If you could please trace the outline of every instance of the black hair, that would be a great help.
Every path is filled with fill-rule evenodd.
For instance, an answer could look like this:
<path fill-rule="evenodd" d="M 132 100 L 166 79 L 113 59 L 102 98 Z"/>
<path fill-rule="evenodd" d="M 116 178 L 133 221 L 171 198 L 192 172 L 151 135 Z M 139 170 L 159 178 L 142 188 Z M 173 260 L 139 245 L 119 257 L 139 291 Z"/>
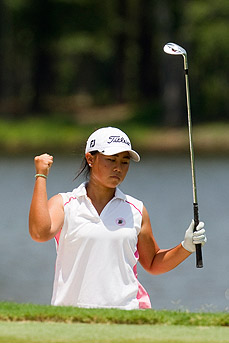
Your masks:
<path fill-rule="evenodd" d="M 83 160 L 82 160 L 80 168 L 76 174 L 75 178 L 73 179 L 75 180 L 82 174 L 84 174 L 85 178 L 88 179 L 90 174 L 90 170 L 91 168 L 89 166 L 85 156 L 84 156 Z M 97 151 L 91 151 L 90 154 L 94 156 L 95 155 L 99 152 Z"/>

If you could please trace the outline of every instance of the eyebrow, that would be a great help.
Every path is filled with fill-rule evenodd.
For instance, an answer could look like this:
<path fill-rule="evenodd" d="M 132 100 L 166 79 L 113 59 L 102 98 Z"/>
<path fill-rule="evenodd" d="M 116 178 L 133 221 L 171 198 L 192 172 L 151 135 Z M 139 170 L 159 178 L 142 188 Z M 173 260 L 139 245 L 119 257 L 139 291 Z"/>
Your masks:
<path fill-rule="evenodd" d="M 124 156 L 123 157 L 123 158 L 128 159 L 130 159 L 130 156 L 128 155 Z M 114 156 L 118 157 L 119 155 L 120 154 L 115 154 L 112 156 Z"/>

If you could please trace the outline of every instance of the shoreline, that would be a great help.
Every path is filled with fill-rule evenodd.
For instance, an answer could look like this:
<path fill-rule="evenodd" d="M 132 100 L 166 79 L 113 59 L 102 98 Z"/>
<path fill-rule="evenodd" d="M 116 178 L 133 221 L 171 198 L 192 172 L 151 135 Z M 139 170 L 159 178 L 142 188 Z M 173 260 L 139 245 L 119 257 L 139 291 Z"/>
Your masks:
<path fill-rule="evenodd" d="M 68 154 L 66 155 L 78 154 L 82 155 L 85 143 L 90 133 L 99 127 L 107 126 L 107 122 L 103 125 L 78 125 L 75 123 L 66 122 L 59 120 L 40 118 L 29 118 L 18 121 L 14 121 L 0 120 L 0 155 L 17 155 L 38 154 L 48 150 L 52 154 Z M 143 125 L 139 125 L 131 123 L 119 122 L 114 125 L 126 132 L 131 139 L 133 148 L 141 154 L 161 154 L 165 155 L 176 154 L 185 154 L 189 153 L 189 148 L 188 127 L 177 128 L 159 127 Z M 208 123 L 196 125 L 193 129 L 193 139 L 194 153 L 198 155 L 225 155 L 229 154 L 229 123 Z"/>

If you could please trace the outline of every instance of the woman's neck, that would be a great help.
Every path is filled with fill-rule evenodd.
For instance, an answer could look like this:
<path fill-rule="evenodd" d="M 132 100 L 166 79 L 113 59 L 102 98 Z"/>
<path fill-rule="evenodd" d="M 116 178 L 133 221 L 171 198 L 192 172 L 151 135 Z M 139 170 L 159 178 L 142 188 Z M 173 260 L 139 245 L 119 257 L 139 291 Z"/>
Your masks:
<path fill-rule="evenodd" d="M 111 188 L 103 187 L 105 186 L 99 184 L 95 184 L 91 179 L 86 185 L 87 195 L 91 201 L 93 205 L 96 209 L 99 215 L 101 213 L 103 209 L 110 200 L 114 197 L 116 188 Z"/>

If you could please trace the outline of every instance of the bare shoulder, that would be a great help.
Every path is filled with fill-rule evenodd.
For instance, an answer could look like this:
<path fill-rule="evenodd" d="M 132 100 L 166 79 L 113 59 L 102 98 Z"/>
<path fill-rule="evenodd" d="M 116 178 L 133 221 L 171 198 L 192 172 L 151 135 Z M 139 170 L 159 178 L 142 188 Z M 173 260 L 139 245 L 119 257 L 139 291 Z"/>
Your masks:
<path fill-rule="evenodd" d="M 147 210 L 145 206 L 143 206 L 142 217 L 142 225 L 140 233 L 143 234 L 147 234 L 145 233 L 152 234 L 152 229 L 149 215 Z"/>
<path fill-rule="evenodd" d="M 60 210 L 60 208 L 64 209 L 63 200 L 62 196 L 60 194 L 56 194 L 58 195 L 55 195 L 49 199 L 48 203 L 49 209 L 54 207 L 58 207 Z"/>
<path fill-rule="evenodd" d="M 49 213 L 50 215 L 52 225 L 51 232 L 52 237 L 53 237 L 59 232 L 63 225 L 64 221 L 64 215 L 65 217 L 64 211 L 64 207 L 62 197 L 60 194 L 53 196 L 48 202 Z"/>

